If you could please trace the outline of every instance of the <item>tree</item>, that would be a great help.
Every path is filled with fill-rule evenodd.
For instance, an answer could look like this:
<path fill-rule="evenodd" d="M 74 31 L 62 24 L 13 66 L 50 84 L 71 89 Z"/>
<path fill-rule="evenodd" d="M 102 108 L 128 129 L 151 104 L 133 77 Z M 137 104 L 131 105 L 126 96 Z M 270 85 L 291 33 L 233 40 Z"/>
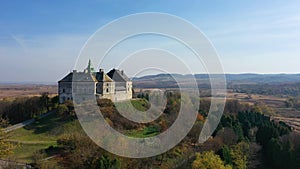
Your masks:
<path fill-rule="evenodd" d="M 119 162 L 115 159 L 113 159 L 113 160 L 108 157 L 109 156 L 103 155 L 102 157 L 97 159 L 96 162 L 96 168 L 105 169 L 121 168 L 120 167 L 120 166 Z"/>
<path fill-rule="evenodd" d="M 52 97 L 50 102 L 51 104 L 52 109 L 57 107 L 59 103 L 59 98 L 57 94 L 56 96 Z"/>
<path fill-rule="evenodd" d="M 222 140 L 222 141 L 224 144 L 229 146 L 232 145 L 236 144 L 238 140 L 238 138 L 233 129 L 228 127 L 225 127 L 223 128 L 217 132 L 216 137 L 220 137 Z"/>
<path fill-rule="evenodd" d="M 207 152 L 199 153 L 196 153 L 196 160 L 193 162 L 192 167 L 194 169 L 230 169 L 233 168 L 229 165 L 225 165 L 224 163 L 219 156 L 215 154 L 211 151 Z"/>
<path fill-rule="evenodd" d="M 257 102 L 257 104 L 256 102 L 252 109 L 253 112 L 255 112 L 268 115 L 270 116 L 274 115 L 274 110 L 270 107 L 269 107 L 265 104 L 261 102 Z"/>
<path fill-rule="evenodd" d="M 57 111 L 58 115 L 63 116 L 67 115 L 69 111 L 69 109 L 65 104 L 61 104 L 57 107 Z"/>
<path fill-rule="evenodd" d="M 268 143 L 271 138 L 277 138 L 279 137 L 279 133 L 278 132 L 274 126 L 268 125 L 264 126 L 263 126 L 258 129 L 256 136 L 257 142 L 264 146 Z"/>
<path fill-rule="evenodd" d="M 224 145 L 221 150 L 220 154 L 226 165 L 227 164 L 232 165 L 232 161 L 231 152 L 230 148 L 226 145 Z"/>
<path fill-rule="evenodd" d="M 233 166 L 233 168 L 238 169 L 246 169 L 247 167 L 247 154 L 249 147 L 249 145 L 248 144 L 244 142 L 241 142 L 236 145 L 235 145 L 231 148 L 230 155 L 232 160 Z"/>
<path fill-rule="evenodd" d="M 0 129 L 0 157 L 5 157 L 5 156 L 13 154 L 13 149 L 16 147 L 13 144 L 8 141 L 9 135 L 6 133 L 1 130 L 3 129 Z"/>
<path fill-rule="evenodd" d="M 72 169 L 73 167 L 74 169 L 81 168 L 85 169 L 96 168 L 103 169 L 120 168 L 120 162 L 115 158 L 109 157 L 105 151 L 99 147 L 88 137 L 85 134 L 81 133 L 74 133 L 70 134 L 67 134 L 60 137 L 57 141 L 58 145 L 60 145 L 64 151 L 64 153 L 62 153 L 63 159 L 63 164 L 68 168 Z"/>
<path fill-rule="evenodd" d="M 44 107 L 48 110 L 46 111 L 50 111 L 50 99 L 48 95 L 50 94 L 47 92 L 43 92 L 45 93 L 41 93 L 40 101 L 41 107 Z"/>
<path fill-rule="evenodd" d="M 199 110 L 199 112 L 202 116 L 207 117 L 208 114 L 210 109 L 211 101 L 207 99 L 200 99 Z"/>
<path fill-rule="evenodd" d="M 8 118 L 4 117 L 6 118 L 0 117 L 0 128 L 4 128 L 9 126 L 10 123 L 9 122 Z"/>

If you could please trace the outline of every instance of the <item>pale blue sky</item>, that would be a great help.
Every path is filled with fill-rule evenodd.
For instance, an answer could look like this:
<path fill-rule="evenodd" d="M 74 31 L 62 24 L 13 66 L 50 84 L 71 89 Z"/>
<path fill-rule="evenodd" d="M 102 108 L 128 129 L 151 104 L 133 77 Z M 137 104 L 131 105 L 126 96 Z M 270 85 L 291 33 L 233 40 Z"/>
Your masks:
<path fill-rule="evenodd" d="M 1 1 L 0 10 L 0 82 L 22 82 L 26 81 L 39 82 L 55 82 L 74 68 L 75 62 L 81 48 L 89 37 L 102 26 L 117 18 L 134 13 L 145 12 L 162 12 L 178 16 L 196 25 L 211 41 L 217 50 L 226 73 L 243 73 L 247 72 L 260 73 L 299 73 L 300 53 L 300 1 L 274 1 L 269 0 L 263 1 L 259 0 L 237 1 L 189 1 L 165 0 L 113 1 L 109 0 L 81 1 L 36 1 L 9 0 Z M 107 64 L 105 69 L 109 69 L 111 65 Z"/>

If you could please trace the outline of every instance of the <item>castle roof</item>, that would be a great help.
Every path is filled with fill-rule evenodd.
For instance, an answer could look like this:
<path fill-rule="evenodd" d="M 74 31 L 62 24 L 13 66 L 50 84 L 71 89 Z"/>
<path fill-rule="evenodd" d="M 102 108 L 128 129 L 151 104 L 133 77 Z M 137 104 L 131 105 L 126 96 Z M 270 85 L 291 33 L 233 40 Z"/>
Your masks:
<path fill-rule="evenodd" d="M 124 72 L 116 69 L 112 69 L 112 70 L 107 73 L 107 74 L 113 81 L 118 82 L 126 82 L 131 80 L 126 76 Z"/>
<path fill-rule="evenodd" d="M 90 73 L 78 72 L 72 72 L 70 73 L 61 80 L 58 82 L 72 82 L 74 79 L 74 81 L 85 82 L 93 82 L 97 81 L 95 77 L 91 74 Z"/>
<path fill-rule="evenodd" d="M 73 73 L 72 72 L 70 73 L 62 79 L 58 82 L 72 82 L 73 77 Z"/>
<path fill-rule="evenodd" d="M 113 82 L 113 81 L 108 75 L 103 72 L 97 72 L 95 75 L 96 78 L 98 82 Z"/>
<path fill-rule="evenodd" d="M 82 72 L 77 72 L 75 69 L 74 71 L 70 73 L 58 82 L 70 82 L 74 81 L 81 82 L 126 82 L 131 80 L 126 76 L 124 72 L 116 69 L 113 69 L 106 74 L 104 73 L 103 69 L 100 69 L 99 72 L 94 72 L 94 68 L 92 66 L 91 60 L 89 60 L 87 68 Z"/>

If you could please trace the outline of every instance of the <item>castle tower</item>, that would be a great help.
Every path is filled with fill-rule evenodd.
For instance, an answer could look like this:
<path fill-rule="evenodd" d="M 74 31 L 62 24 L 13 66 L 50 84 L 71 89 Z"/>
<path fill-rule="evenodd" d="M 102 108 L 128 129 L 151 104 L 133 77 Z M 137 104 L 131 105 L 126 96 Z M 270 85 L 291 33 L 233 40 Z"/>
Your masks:
<path fill-rule="evenodd" d="M 94 68 L 93 68 L 90 58 L 88 64 L 88 65 L 86 69 L 88 73 L 90 73 L 94 72 Z"/>

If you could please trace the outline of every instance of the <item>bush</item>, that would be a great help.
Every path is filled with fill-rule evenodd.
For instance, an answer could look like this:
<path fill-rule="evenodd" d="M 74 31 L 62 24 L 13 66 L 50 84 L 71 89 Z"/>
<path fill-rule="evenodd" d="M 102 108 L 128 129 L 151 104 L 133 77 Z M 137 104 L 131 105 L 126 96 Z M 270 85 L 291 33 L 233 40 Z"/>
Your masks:
<path fill-rule="evenodd" d="M 69 108 L 64 104 L 60 104 L 57 108 L 57 112 L 59 116 L 64 116 L 68 114 L 69 110 Z"/>

